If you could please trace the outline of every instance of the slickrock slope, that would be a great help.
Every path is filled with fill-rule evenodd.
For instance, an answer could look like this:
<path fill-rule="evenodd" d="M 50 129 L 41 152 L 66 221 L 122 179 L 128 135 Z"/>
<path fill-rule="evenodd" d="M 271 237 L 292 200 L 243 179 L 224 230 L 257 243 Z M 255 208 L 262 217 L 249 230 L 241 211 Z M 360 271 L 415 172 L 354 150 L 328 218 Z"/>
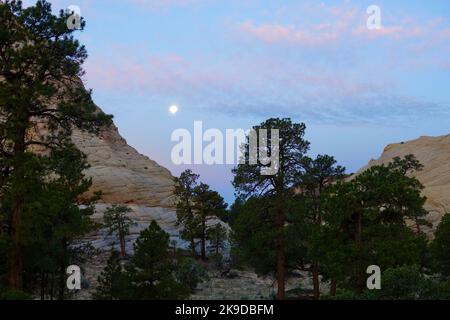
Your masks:
<path fill-rule="evenodd" d="M 96 211 L 91 219 L 102 224 L 104 211 L 113 204 L 128 206 L 132 211 L 128 215 L 134 223 L 126 240 L 126 250 L 128 254 L 133 254 L 133 244 L 139 235 L 153 220 L 157 222 L 161 228 L 170 235 L 171 243 L 182 249 L 188 249 L 188 243 L 180 238 L 180 227 L 176 225 L 176 211 L 174 203 L 174 178 L 168 170 L 147 157 L 139 153 L 133 148 L 120 136 L 117 128 L 113 125 L 108 129 L 104 130 L 98 135 L 80 131 L 75 129 L 72 135 L 72 139 L 79 149 L 87 155 L 87 160 L 91 167 L 86 171 L 86 175 L 92 178 L 93 184 L 90 193 L 101 190 L 103 195 L 96 207 Z M 109 236 L 105 229 L 101 229 L 86 236 L 84 240 L 89 242 L 101 252 L 84 267 L 85 280 L 89 283 L 90 290 L 82 290 L 73 298 L 80 299 L 91 299 L 91 294 L 97 283 L 97 278 L 104 267 L 111 247 L 120 248 L 116 236 Z M 220 223 L 227 227 L 229 227 L 215 218 L 207 222 L 213 224 Z"/>
<path fill-rule="evenodd" d="M 371 160 L 368 165 L 360 170 L 361 171 L 371 166 L 389 162 L 393 158 L 397 156 L 401 157 L 408 154 L 414 154 L 416 157 L 424 166 L 423 170 L 414 174 L 415 177 L 420 180 L 425 187 L 423 193 L 427 198 L 426 209 L 430 212 L 427 218 L 433 224 L 434 228 L 439 224 L 441 218 L 445 212 L 450 212 L 450 135 L 435 137 L 424 136 L 415 140 L 388 145 L 384 150 L 380 158 L 376 160 Z"/>
<path fill-rule="evenodd" d="M 126 142 L 120 135 L 116 126 L 113 125 L 109 128 L 104 130 L 97 135 L 75 129 L 72 135 L 72 139 L 79 149 L 87 155 L 87 160 L 91 167 L 86 172 L 86 176 L 91 177 L 93 181 L 93 185 L 89 193 L 101 190 L 102 194 L 101 199 L 97 205 L 93 220 L 99 223 L 103 223 L 103 214 L 108 207 L 114 204 L 121 205 L 127 205 L 133 211 L 128 215 L 136 224 L 131 228 L 126 245 L 128 253 L 132 253 L 132 244 L 139 234 L 145 228 L 154 220 L 167 232 L 171 235 L 172 240 L 177 241 L 177 246 L 182 247 L 187 246 L 179 237 L 179 229 L 176 225 L 176 215 L 173 196 L 174 184 L 173 176 L 168 170 L 147 157 L 139 153 Z M 107 236 L 105 229 L 86 236 L 88 240 L 97 248 L 108 251 L 113 245 L 117 247 L 117 239 Z"/>
<path fill-rule="evenodd" d="M 113 204 L 128 206 L 132 211 L 128 216 L 136 223 L 131 229 L 126 243 L 127 251 L 132 254 L 132 246 L 139 233 L 144 229 L 154 220 L 171 236 L 171 240 L 176 242 L 177 247 L 187 249 L 188 244 L 179 237 L 180 228 L 176 224 L 176 213 L 174 203 L 174 178 L 168 170 L 147 157 L 139 153 L 133 148 L 120 135 L 117 128 L 113 125 L 97 135 L 84 132 L 75 129 L 72 136 L 73 141 L 81 151 L 87 155 L 87 160 L 91 167 L 86 171 L 86 175 L 92 178 L 93 184 L 90 193 L 101 190 L 102 192 L 101 200 L 96 206 L 96 211 L 92 218 L 97 222 L 102 223 L 105 210 Z M 90 241 L 95 247 L 104 250 L 109 250 L 112 245 L 117 246 L 117 239 L 106 234 L 104 229 L 87 236 L 86 240 Z M 208 222 L 214 224 L 220 221 L 214 219 Z"/>
<path fill-rule="evenodd" d="M 154 207 L 173 207 L 173 178 L 169 171 L 152 160 L 147 157 L 140 154 L 133 148 L 129 146 L 125 140 L 119 134 L 117 129 L 114 125 L 107 130 L 102 131 L 99 135 L 90 134 L 86 132 L 75 130 L 73 134 L 72 139 L 79 149 L 87 155 L 87 160 L 92 167 L 85 173 L 93 179 L 93 186 L 92 191 L 101 190 L 103 202 L 108 203 L 133 204 Z"/>

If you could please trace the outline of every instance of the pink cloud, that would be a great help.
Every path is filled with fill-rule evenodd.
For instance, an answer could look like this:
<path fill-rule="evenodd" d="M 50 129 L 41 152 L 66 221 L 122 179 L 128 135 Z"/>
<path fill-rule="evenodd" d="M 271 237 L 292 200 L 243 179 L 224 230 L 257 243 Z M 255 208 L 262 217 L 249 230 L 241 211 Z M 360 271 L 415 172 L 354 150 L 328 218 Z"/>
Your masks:
<path fill-rule="evenodd" d="M 255 38 L 267 43 L 282 43 L 299 44 L 309 46 L 321 46 L 337 40 L 338 35 L 334 32 L 326 31 L 330 28 L 326 25 L 317 25 L 315 32 L 300 30 L 292 26 L 285 26 L 278 24 L 268 24 L 256 26 L 252 22 L 246 21 L 248 22 L 241 23 L 237 25 L 238 30 Z"/>
<path fill-rule="evenodd" d="M 356 28 L 351 32 L 353 36 L 363 37 L 367 39 L 386 38 L 391 38 L 397 40 L 405 39 L 410 38 L 415 38 L 423 36 L 427 32 L 421 27 L 414 27 L 392 26 L 384 26 L 380 29 L 369 29 L 365 26 L 360 26 Z"/>
<path fill-rule="evenodd" d="M 198 4 L 204 2 L 211 1 L 209 0 L 129 0 L 134 4 L 148 8 L 154 9 L 158 9 L 171 7 L 178 6 L 184 6 Z"/>

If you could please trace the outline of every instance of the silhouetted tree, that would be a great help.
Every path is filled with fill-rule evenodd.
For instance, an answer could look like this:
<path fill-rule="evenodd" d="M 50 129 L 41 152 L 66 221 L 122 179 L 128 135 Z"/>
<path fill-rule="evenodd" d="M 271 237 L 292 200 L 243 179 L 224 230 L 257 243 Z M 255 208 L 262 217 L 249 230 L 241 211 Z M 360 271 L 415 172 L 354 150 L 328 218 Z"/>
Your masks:
<path fill-rule="evenodd" d="M 309 147 L 309 142 L 304 139 L 305 127 L 303 123 L 294 123 L 289 119 L 272 118 L 252 128 L 258 133 L 262 129 L 267 130 L 267 138 L 261 138 L 257 146 L 252 150 L 249 136 L 243 148 L 245 155 L 246 164 L 240 164 L 233 170 L 234 176 L 233 184 L 239 197 L 246 198 L 253 196 L 270 196 L 273 201 L 276 212 L 274 229 L 277 233 L 276 242 L 276 250 L 277 262 L 276 271 L 278 287 L 277 299 L 284 299 L 285 293 L 285 283 L 286 265 L 285 252 L 286 200 L 292 196 L 297 177 L 302 171 L 303 158 Z M 265 175 L 263 170 L 269 169 L 270 164 L 265 164 L 264 153 L 269 157 L 278 156 L 279 162 L 273 175 Z M 278 130 L 278 135 L 272 136 L 272 129 Z M 257 159 L 257 164 L 252 164 L 251 159 Z"/>
<path fill-rule="evenodd" d="M 108 230 L 108 234 L 111 235 L 116 234 L 119 240 L 120 244 L 120 253 L 121 257 L 124 257 L 126 253 L 125 247 L 126 241 L 126 236 L 129 235 L 130 227 L 134 225 L 132 219 L 127 216 L 127 212 L 128 213 L 133 211 L 129 208 L 124 206 L 113 205 L 112 207 L 107 208 L 104 214 L 104 223 Z"/>
<path fill-rule="evenodd" d="M 0 76 L 1 80 L 0 93 L 0 130 L 1 178 L 2 196 L 5 188 L 15 191 L 10 193 L 11 211 L 6 218 L 9 228 L 10 248 L 7 256 L 8 262 L 8 282 L 10 288 L 19 289 L 23 288 L 23 244 L 19 233 L 28 195 L 34 192 L 30 187 L 26 178 L 29 173 L 30 151 L 38 148 L 43 151 L 59 146 L 68 137 L 73 126 L 83 129 L 95 130 L 104 124 L 109 123 L 111 118 L 98 111 L 91 98 L 90 91 L 85 90 L 79 77 L 83 75 L 82 65 L 87 56 L 85 48 L 73 37 L 74 30 L 68 30 L 66 22 L 70 14 L 62 12 L 57 16 L 52 14 L 50 3 L 40 0 L 33 6 L 23 9 L 21 1 L 7 1 L 0 4 L 0 16 L 2 28 L 0 34 Z M 34 128 L 41 128 L 44 124 L 47 129 L 45 133 L 32 132 Z M 86 24 L 82 20 L 81 29 Z"/>

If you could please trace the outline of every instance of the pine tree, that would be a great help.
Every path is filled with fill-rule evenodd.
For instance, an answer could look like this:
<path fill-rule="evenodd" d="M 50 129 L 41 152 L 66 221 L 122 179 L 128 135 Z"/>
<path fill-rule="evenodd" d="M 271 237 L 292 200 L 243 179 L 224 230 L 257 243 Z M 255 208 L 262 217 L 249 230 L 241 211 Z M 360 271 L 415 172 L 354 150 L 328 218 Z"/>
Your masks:
<path fill-rule="evenodd" d="M 126 274 L 124 270 L 120 261 L 120 254 L 116 251 L 112 250 L 106 266 L 98 278 L 98 286 L 93 296 L 97 300 L 123 300 L 128 298 L 130 285 Z"/>
<path fill-rule="evenodd" d="M 0 76 L 2 85 L 0 89 L 0 129 L 2 140 L 0 148 L 2 169 L 1 187 L 15 190 L 11 199 L 11 210 L 7 220 L 11 242 L 8 258 L 8 282 L 10 288 L 19 289 L 23 288 L 23 245 L 19 230 L 23 219 L 25 203 L 28 194 L 34 192 L 27 184 L 28 165 L 31 160 L 30 151 L 38 148 L 42 152 L 61 145 L 61 140 L 69 136 L 72 126 L 90 130 L 97 130 L 101 125 L 109 123 L 111 118 L 98 111 L 91 98 L 90 91 L 85 90 L 80 78 L 83 74 L 82 65 L 87 56 L 85 48 L 73 37 L 74 30 L 68 30 L 66 22 L 70 14 L 62 12 L 57 16 L 52 14 L 51 5 L 43 0 L 38 0 L 35 6 L 23 8 L 21 1 L 8 0 L 0 5 L 1 30 L 0 35 Z M 48 133 L 33 132 L 33 128 L 38 128 L 44 125 Z M 84 27 L 84 20 L 80 27 Z"/>
<path fill-rule="evenodd" d="M 209 228 L 207 224 L 208 220 L 215 217 L 224 215 L 227 205 L 224 201 L 220 194 L 215 191 L 211 190 L 209 186 L 203 183 L 202 183 L 194 189 L 194 220 L 198 221 L 198 225 L 194 225 L 194 229 L 199 231 L 196 232 L 200 238 L 201 250 L 201 256 L 202 260 L 206 260 L 206 247 L 207 233 Z"/>
<path fill-rule="evenodd" d="M 53 149 L 48 157 L 39 157 L 40 172 L 35 172 L 34 176 L 27 176 L 27 182 L 33 185 L 33 194 L 27 196 L 24 208 L 20 232 L 25 258 L 24 268 L 26 272 L 25 283 L 28 290 L 37 284 L 40 288 L 42 300 L 46 297 L 63 299 L 67 296 L 66 283 L 66 267 L 73 264 L 81 265 L 96 252 L 90 244 L 80 241 L 81 237 L 95 228 L 90 217 L 94 211 L 94 204 L 97 196 L 90 198 L 81 197 L 90 187 L 92 183 L 90 179 L 85 178 L 83 172 L 88 167 L 85 156 L 70 143 L 62 149 Z M 7 201 L 4 205 L 8 205 Z"/>
<path fill-rule="evenodd" d="M 313 233 L 317 232 L 321 228 L 323 211 L 322 206 L 324 199 L 324 191 L 334 182 L 344 177 L 345 168 L 338 165 L 336 161 L 332 156 L 326 155 L 319 155 L 314 159 L 305 156 L 303 163 L 304 172 L 300 177 L 296 186 L 298 202 L 303 208 L 296 208 L 296 212 L 300 214 L 292 219 L 292 223 L 297 231 L 301 229 L 305 229 L 305 225 L 308 225 L 309 234 L 304 234 L 303 242 L 311 244 L 309 240 L 313 237 Z M 319 264 L 317 259 L 310 259 L 310 266 L 309 271 L 311 271 L 313 279 L 313 284 L 314 298 L 318 300 L 320 296 L 319 269 Z"/>
<path fill-rule="evenodd" d="M 445 277 L 450 277 L 450 214 L 447 213 L 443 216 L 441 221 L 436 230 L 434 239 L 430 245 L 430 248 L 433 260 L 434 270 L 438 272 Z"/>
<path fill-rule="evenodd" d="M 197 227 L 199 222 L 197 218 L 194 214 L 194 204 L 195 190 L 199 184 L 198 180 L 199 176 L 188 169 L 181 173 L 180 177 L 175 179 L 175 189 L 174 193 L 177 199 L 176 208 L 177 206 L 177 225 L 183 227 L 181 234 L 182 239 L 189 241 L 193 257 L 196 258 L 196 245 L 195 240 L 198 235 Z"/>
<path fill-rule="evenodd" d="M 134 245 L 134 255 L 131 262 L 127 267 L 127 273 L 129 274 L 131 286 L 131 299 L 148 300 L 182 299 L 189 297 L 190 289 L 175 280 L 175 265 L 170 256 L 169 251 L 169 235 L 160 228 L 154 220 L 149 227 L 142 232 Z"/>
<path fill-rule="evenodd" d="M 256 150 L 250 150 L 250 139 L 248 138 L 244 147 L 246 164 L 240 164 L 233 170 L 234 176 L 233 184 L 239 197 L 246 198 L 253 196 L 270 196 L 273 201 L 276 213 L 275 218 L 275 224 L 271 226 L 277 231 L 276 248 L 277 263 L 276 270 L 278 288 L 277 299 L 284 299 L 285 293 L 286 258 L 285 225 L 286 227 L 286 201 L 292 194 L 296 179 L 302 171 L 302 164 L 303 158 L 309 147 L 309 142 L 304 139 L 305 127 L 303 123 L 294 123 L 289 119 L 281 119 L 273 118 L 268 120 L 253 128 L 258 132 L 262 129 L 268 130 L 268 136 L 264 141 L 260 141 Z M 278 153 L 279 165 L 278 170 L 275 175 L 263 175 L 261 172 L 269 166 L 260 161 L 257 164 L 251 164 L 249 160 L 255 156 L 251 152 L 257 152 L 259 161 L 260 155 L 266 153 L 269 157 L 274 154 Z M 272 137 L 271 133 L 271 129 L 279 130 L 278 138 Z M 277 145 L 278 141 L 278 149 L 272 147 Z"/>
<path fill-rule="evenodd" d="M 327 198 L 324 204 L 323 226 L 318 234 L 314 235 L 314 254 L 324 266 L 329 276 L 342 284 L 344 288 L 352 289 L 359 293 L 365 289 L 366 268 L 371 265 L 378 265 L 383 270 L 402 265 L 410 265 L 422 262 L 426 247 L 426 241 L 423 235 L 418 235 L 406 226 L 406 219 L 417 216 L 417 212 L 422 212 L 425 199 L 421 194 L 422 186 L 418 180 L 408 176 L 403 167 L 397 160 L 387 165 L 374 166 L 361 173 L 350 181 L 337 183 L 327 191 Z"/>
<path fill-rule="evenodd" d="M 218 223 L 213 226 L 209 227 L 207 231 L 207 240 L 209 240 L 212 245 L 214 249 L 215 254 L 217 255 L 221 252 L 219 251 L 224 249 L 226 240 L 227 240 L 227 231 L 225 227 L 222 224 Z"/>
<path fill-rule="evenodd" d="M 104 214 L 104 223 L 108 230 L 109 235 L 115 234 L 118 236 L 120 244 L 120 254 L 123 258 L 126 254 L 125 247 L 125 239 L 129 232 L 130 227 L 134 225 L 133 221 L 126 214 L 133 211 L 130 208 L 123 206 L 114 205 L 111 207 L 107 208 Z"/>

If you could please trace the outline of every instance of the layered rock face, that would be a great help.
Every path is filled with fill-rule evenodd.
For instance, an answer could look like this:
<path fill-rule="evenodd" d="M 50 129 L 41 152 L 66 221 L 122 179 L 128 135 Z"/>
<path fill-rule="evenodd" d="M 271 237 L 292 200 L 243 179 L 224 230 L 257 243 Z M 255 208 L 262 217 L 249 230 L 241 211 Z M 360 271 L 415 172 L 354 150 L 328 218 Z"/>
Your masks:
<path fill-rule="evenodd" d="M 129 216 L 135 224 L 130 230 L 130 234 L 127 238 L 126 248 L 128 253 L 132 254 L 132 246 L 139 234 L 143 230 L 154 220 L 170 235 L 171 241 L 175 242 L 177 247 L 187 249 L 189 244 L 181 239 L 179 233 L 180 229 L 176 224 L 176 215 L 174 191 L 174 178 L 168 170 L 147 157 L 139 153 L 127 144 L 126 140 L 120 136 L 117 128 L 113 125 L 109 128 L 104 130 L 97 135 L 75 129 L 72 135 L 72 140 L 79 149 L 87 155 L 87 160 L 91 167 L 85 172 L 87 177 L 92 177 L 93 185 L 87 197 L 91 195 L 96 191 L 102 191 L 101 201 L 96 205 L 96 211 L 92 218 L 97 222 L 102 223 L 105 210 L 112 205 L 127 205 L 132 211 Z M 101 230 L 86 237 L 97 249 L 108 250 L 113 246 L 117 248 L 118 244 L 116 237 L 107 236 L 106 230 Z M 211 219 L 207 224 L 215 224 L 220 223 L 228 227 L 217 219 Z"/>
<path fill-rule="evenodd" d="M 442 217 L 446 212 L 450 212 L 450 135 L 435 137 L 424 136 L 412 141 L 391 144 L 386 147 L 379 159 L 370 161 L 368 165 L 360 170 L 360 172 L 371 166 L 377 165 L 390 162 L 396 156 L 402 157 L 408 154 L 413 154 L 424 166 L 423 170 L 413 174 L 424 186 L 423 195 L 427 197 L 427 201 L 425 207 L 429 213 L 427 219 L 433 224 L 434 230 L 439 223 Z"/>
<path fill-rule="evenodd" d="M 127 206 L 133 211 L 128 215 L 136 224 L 130 229 L 130 234 L 127 238 L 127 251 L 131 254 L 132 246 L 139 233 L 146 228 L 153 219 L 167 232 L 179 247 L 186 247 L 185 243 L 179 239 L 179 229 L 176 225 L 176 214 L 174 204 L 174 178 L 168 170 L 147 157 L 139 153 L 133 148 L 128 145 L 125 139 L 121 137 L 116 126 L 112 125 L 110 128 L 103 130 L 97 135 L 75 129 L 72 135 L 72 140 L 81 151 L 87 155 L 87 160 L 91 167 L 85 172 L 87 177 L 92 177 L 93 184 L 87 197 L 91 195 L 96 191 L 102 191 L 101 199 L 97 205 L 93 220 L 101 223 L 103 219 L 103 214 L 108 207 L 114 204 Z M 105 229 L 95 233 L 88 235 L 87 239 L 98 249 L 108 250 L 113 246 L 117 247 L 117 238 L 107 236 Z"/>
<path fill-rule="evenodd" d="M 85 174 L 93 179 L 92 191 L 102 190 L 102 202 L 116 204 L 132 204 L 153 207 L 173 207 L 173 195 L 174 181 L 170 172 L 166 169 L 147 157 L 138 153 L 134 148 L 130 147 L 120 135 L 117 128 L 113 125 L 108 129 L 103 131 L 98 135 L 74 130 L 72 139 L 79 149 L 87 155 L 87 160 L 91 167 Z"/>

